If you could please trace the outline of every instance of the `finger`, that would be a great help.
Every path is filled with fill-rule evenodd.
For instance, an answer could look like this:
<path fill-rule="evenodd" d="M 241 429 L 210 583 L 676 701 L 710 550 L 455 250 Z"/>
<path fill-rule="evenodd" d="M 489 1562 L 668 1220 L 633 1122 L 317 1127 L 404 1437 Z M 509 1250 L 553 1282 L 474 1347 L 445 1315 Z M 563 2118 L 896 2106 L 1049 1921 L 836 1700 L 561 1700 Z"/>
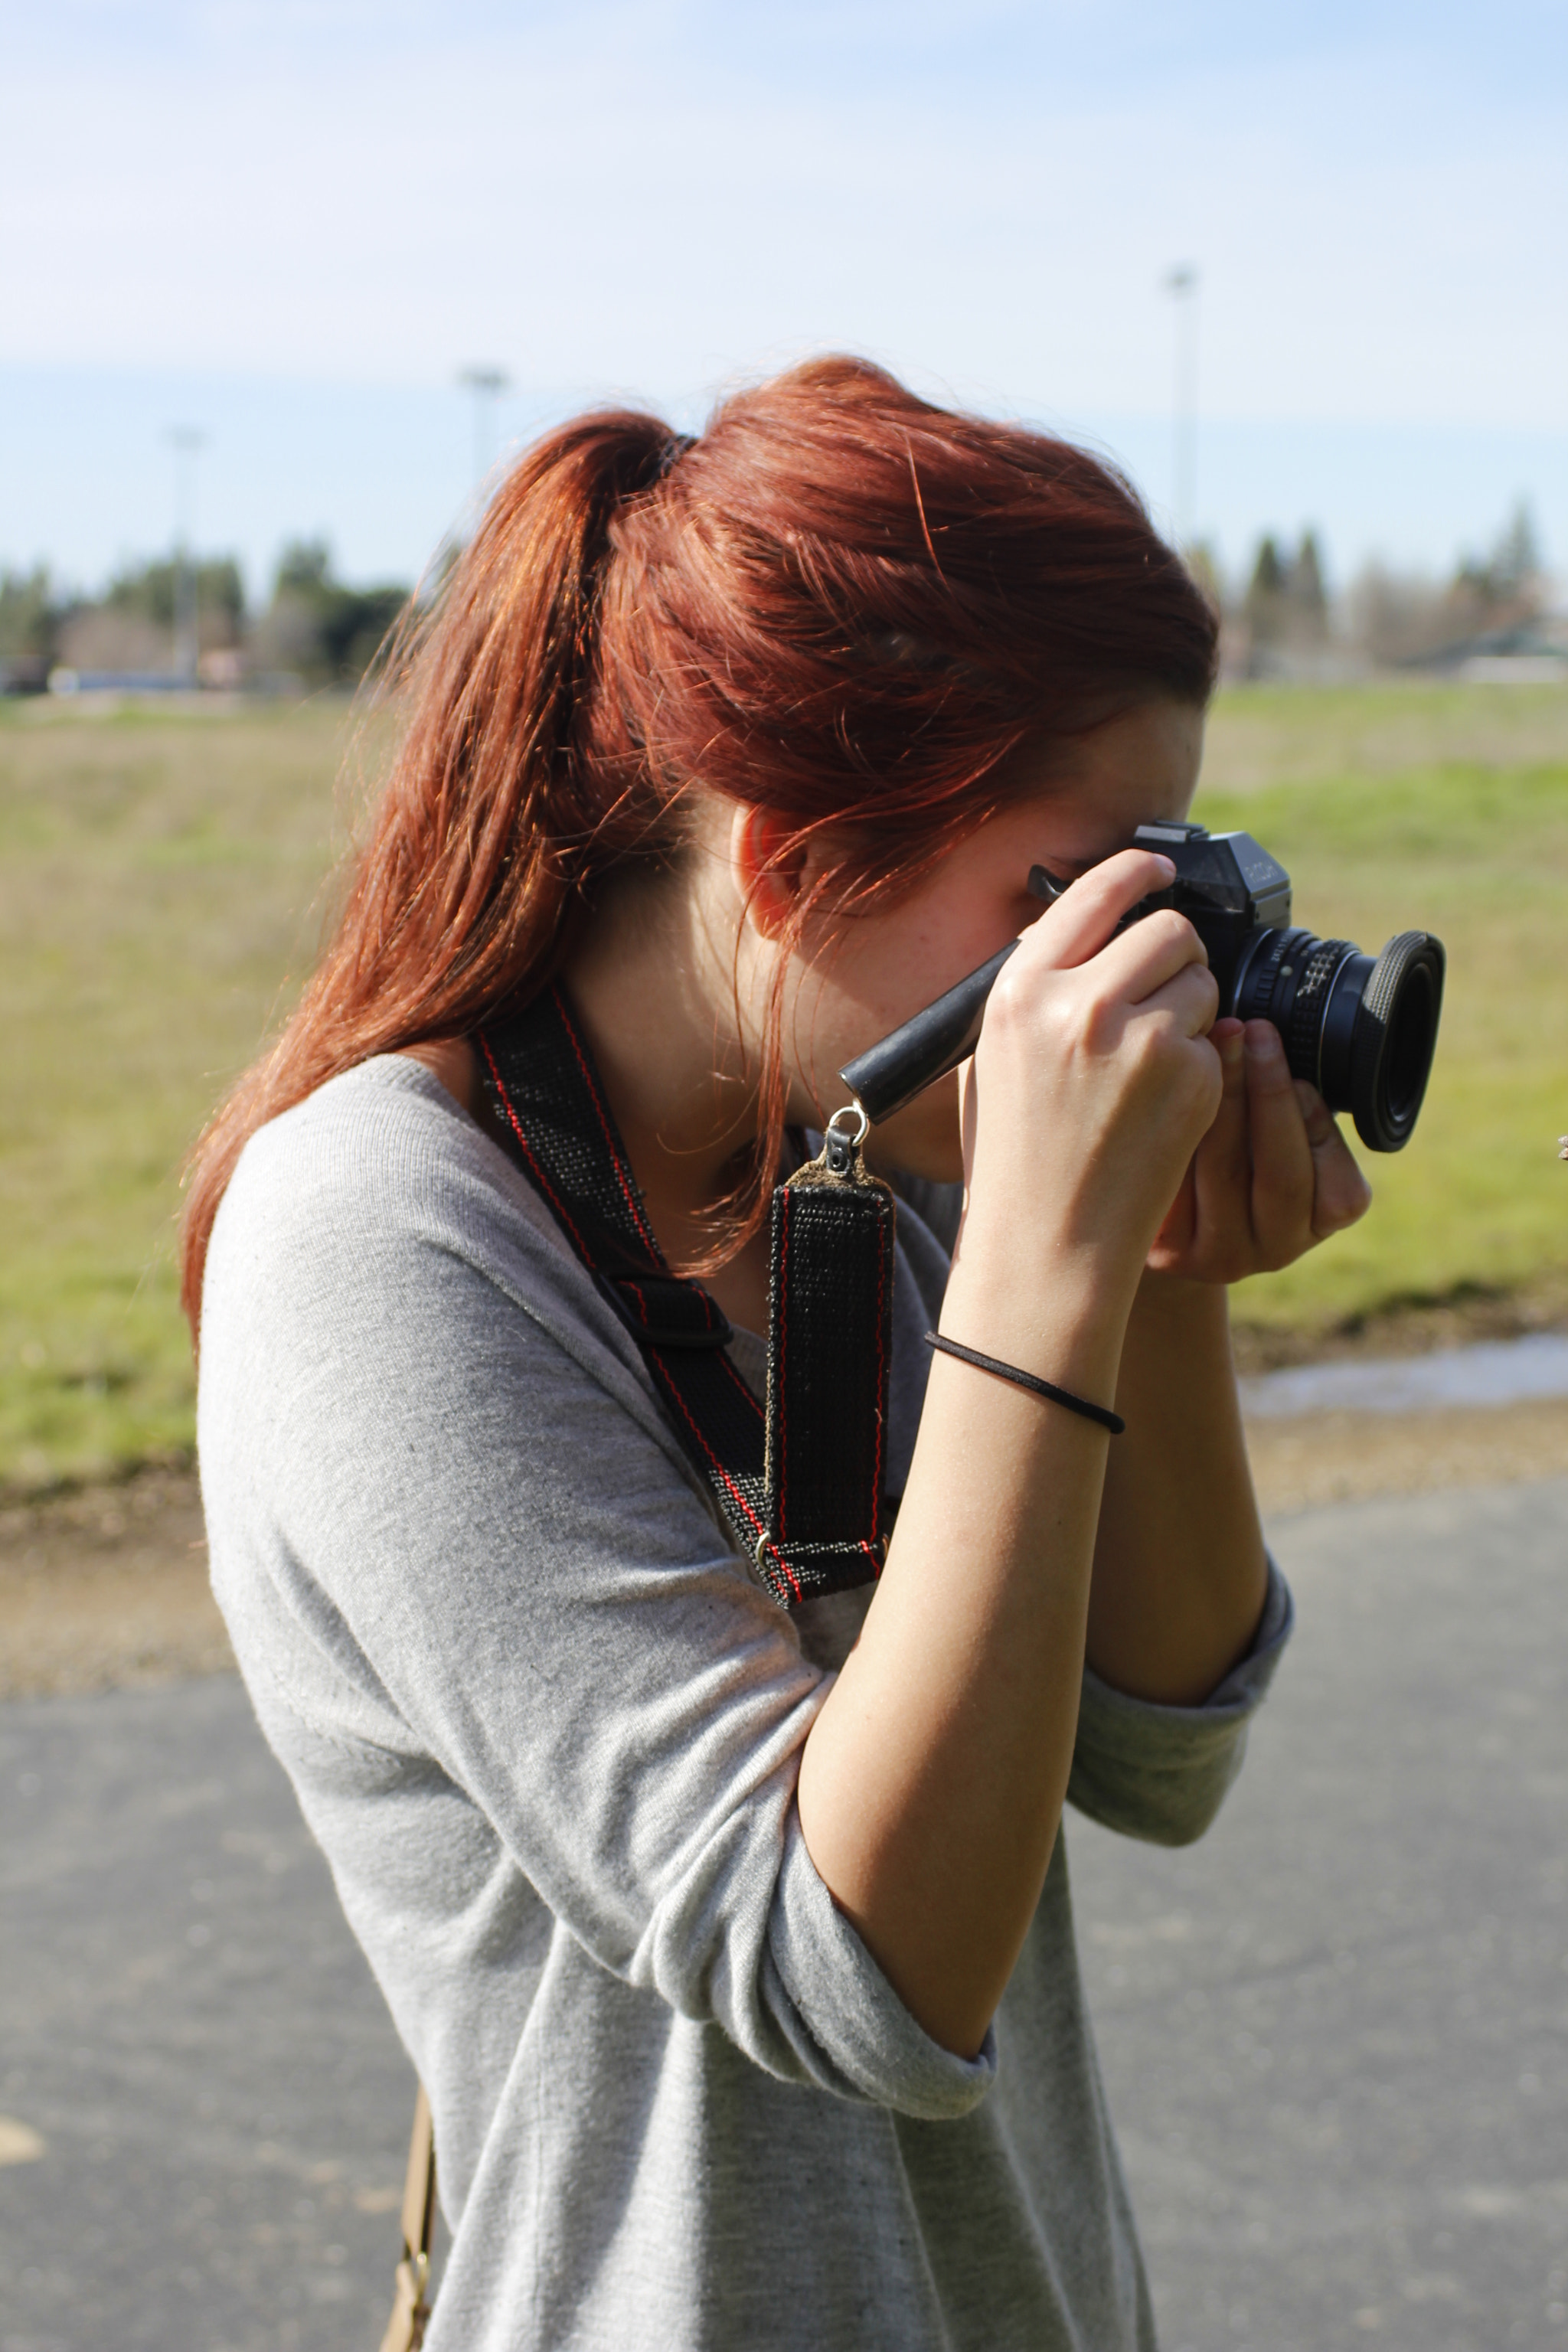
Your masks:
<path fill-rule="evenodd" d="M 1243 1034 L 1251 1163 L 1251 1218 L 1256 1244 L 1264 1265 L 1284 1263 L 1298 1253 L 1310 1227 L 1315 1174 L 1303 1115 L 1279 1033 L 1265 1020 L 1247 1022 Z"/>
<path fill-rule="evenodd" d="M 1208 1034 L 1222 1062 L 1222 1094 L 1215 1119 L 1200 1145 L 1194 1161 L 1194 1197 L 1198 1234 L 1234 1236 L 1238 1223 L 1247 1239 L 1250 1239 L 1251 1201 L 1251 1156 L 1243 1023 L 1229 1018 L 1215 1022 Z"/>
<path fill-rule="evenodd" d="M 1191 1038 L 1207 1038 L 1213 1029 L 1218 988 L 1205 961 L 1188 961 L 1145 995 L 1132 999 L 1139 1013 L 1165 1013 Z M 1131 996 L 1131 986 L 1123 992 Z"/>
<path fill-rule="evenodd" d="M 1313 1234 L 1321 1239 L 1358 1221 L 1372 1204 L 1372 1188 L 1318 1090 L 1305 1081 L 1296 1081 L 1295 1090 L 1302 1115 L 1314 1172 Z"/>
<path fill-rule="evenodd" d="M 1144 898 L 1167 887 L 1174 877 L 1174 866 L 1170 859 L 1151 852 L 1127 849 L 1100 863 L 1079 877 L 1024 935 L 1023 947 L 1048 968 L 1067 969 L 1084 962 L 1106 946 L 1122 918 Z"/>
<path fill-rule="evenodd" d="M 1189 969 L 1207 974 L 1207 951 L 1191 923 L 1172 909 L 1162 909 L 1136 922 L 1109 942 L 1095 961 L 1111 992 L 1133 1003 L 1146 1003 L 1169 981 Z M 1205 1026 L 1211 1024 L 1218 1007 L 1217 987 L 1210 986 Z"/>

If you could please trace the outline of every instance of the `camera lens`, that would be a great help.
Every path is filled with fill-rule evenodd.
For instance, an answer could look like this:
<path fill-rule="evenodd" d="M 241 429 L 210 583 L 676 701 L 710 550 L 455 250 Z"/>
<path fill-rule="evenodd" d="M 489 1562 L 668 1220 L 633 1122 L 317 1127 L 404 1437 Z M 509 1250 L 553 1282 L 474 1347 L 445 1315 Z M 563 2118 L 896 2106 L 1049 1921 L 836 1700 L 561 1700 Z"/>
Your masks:
<path fill-rule="evenodd" d="M 1268 1018 L 1281 1033 L 1292 1075 L 1315 1084 L 1331 1110 L 1352 1112 L 1359 1135 L 1370 1149 L 1387 1153 L 1403 1148 L 1416 1123 L 1435 1051 L 1443 991 L 1445 956 L 1441 942 L 1423 931 L 1399 934 L 1373 960 L 1346 940 L 1323 940 L 1302 929 L 1261 929 L 1252 936 L 1240 960 L 1230 1008 L 1239 1019 Z"/>

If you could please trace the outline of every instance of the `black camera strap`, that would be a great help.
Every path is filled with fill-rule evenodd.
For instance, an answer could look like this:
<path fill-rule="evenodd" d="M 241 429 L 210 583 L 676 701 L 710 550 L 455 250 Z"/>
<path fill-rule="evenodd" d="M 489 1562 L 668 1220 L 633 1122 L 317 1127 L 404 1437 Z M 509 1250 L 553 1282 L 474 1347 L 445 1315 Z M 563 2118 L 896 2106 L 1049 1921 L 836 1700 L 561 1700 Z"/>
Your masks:
<path fill-rule="evenodd" d="M 822 1151 L 775 1190 L 771 1205 L 768 1400 L 762 1406 L 726 1351 L 731 1327 L 702 1285 L 671 1273 L 658 1243 L 579 1023 L 558 982 L 520 1012 L 477 1033 L 473 1042 L 499 1131 L 612 1307 L 637 1340 L 674 1430 L 711 1490 L 723 1517 L 783 1606 L 868 1582 L 880 1571 L 889 1506 L 884 1492 L 895 1227 L 891 1190 L 866 1171 L 858 1140 L 831 1125 Z"/>

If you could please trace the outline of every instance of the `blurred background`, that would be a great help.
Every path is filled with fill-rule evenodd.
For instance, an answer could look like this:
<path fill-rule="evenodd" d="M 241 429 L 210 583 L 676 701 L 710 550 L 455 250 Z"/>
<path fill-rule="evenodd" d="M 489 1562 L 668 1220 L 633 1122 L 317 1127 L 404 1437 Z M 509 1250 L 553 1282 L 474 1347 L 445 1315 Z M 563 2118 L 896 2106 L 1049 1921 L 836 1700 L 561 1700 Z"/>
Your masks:
<path fill-rule="evenodd" d="M 1560 222 L 1568 215 L 1568 16 L 1542 0 L 1510 0 L 1490 14 L 1387 0 L 1267 10 L 1215 0 L 1172 13 L 1139 0 L 722 7 L 698 0 L 437 7 L 419 0 L 66 0 L 6 16 L 0 100 L 0 769 L 8 1118 L 0 1167 L 9 1244 L 0 1294 L 0 1490 L 190 1459 L 192 1380 L 171 1293 L 174 1170 L 217 1091 L 250 1055 L 310 956 L 332 850 L 354 808 L 339 778 L 356 686 L 406 594 L 426 593 L 511 452 L 584 402 L 631 397 L 693 427 L 723 388 L 826 346 L 869 352 L 929 393 L 1082 437 L 1125 466 L 1224 609 L 1226 687 L 1214 718 L 1203 814 L 1247 824 L 1291 865 L 1301 919 L 1371 946 L 1415 923 L 1448 936 L 1455 971 L 1442 1055 L 1416 1148 L 1375 1171 L 1384 1200 L 1370 1223 L 1237 1302 L 1268 1360 L 1318 1349 L 1401 1306 L 1516 1328 L 1562 1312 L 1568 1247 L 1551 1140 L 1568 1121 L 1568 1038 L 1559 972 L 1568 821 L 1568 319 Z"/>
<path fill-rule="evenodd" d="M 723 385 L 826 346 L 868 352 L 937 397 L 1027 416 L 1108 448 L 1128 466 L 1168 527 L 1203 553 L 1236 616 L 1237 673 L 1289 660 L 1347 673 L 1521 624 L 1568 543 L 1568 335 L 1563 296 L 1564 16 L 1544 0 L 1508 0 L 1485 21 L 1446 0 L 1260 9 L 1225 0 L 1163 11 L 1142 0 L 733 5 L 694 0 L 436 7 L 423 0 L 65 0 L 47 10 L 7 10 L 0 162 L 6 288 L 0 337 L 0 559 L 8 568 L 5 656 L 51 652 L 80 669 L 163 667 L 172 621 L 171 553 L 183 539 L 197 564 L 208 675 L 289 670 L 313 681 L 362 656 L 341 607 L 317 611 L 310 588 L 419 581 L 506 450 L 587 400 L 630 395 L 692 427 Z"/>
<path fill-rule="evenodd" d="M 1378 1199 L 1363 1224 L 1233 1297 L 1253 1469 L 1302 1620 L 1239 1791 L 1197 1854 L 1151 1855 L 1072 1824 L 1078 1911 L 1110 2081 L 1172 2352 L 1384 2343 L 1420 2352 L 1568 2344 L 1567 1681 L 1562 1633 L 1568 1500 L 1568 14 L 1556 0 L 1447 1 L 752 0 L 0 0 L 0 2163 L 14 2229 L 0 2352 L 312 2347 L 375 2341 L 389 2283 L 409 2074 L 289 1794 L 260 1744 L 205 1582 L 189 1346 L 174 1296 L 179 1165 L 216 1099 L 293 1001 L 391 733 L 362 688 L 406 597 L 428 595 L 512 454 L 584 404 L 633 399 L 692 429 L 726 389 L 828 347 L 870 354 L 929 394 L 1083 439 L 1126 468 L 1224 614 L 1224 665 L 1196 814 L 1253 831 L 1292 871 L 1298 920 L 1373 949 L 1410 927 L 1447 940 L 1450 989 L 1431 1090 L 1411 1149 L 1369 1164 Z"/>

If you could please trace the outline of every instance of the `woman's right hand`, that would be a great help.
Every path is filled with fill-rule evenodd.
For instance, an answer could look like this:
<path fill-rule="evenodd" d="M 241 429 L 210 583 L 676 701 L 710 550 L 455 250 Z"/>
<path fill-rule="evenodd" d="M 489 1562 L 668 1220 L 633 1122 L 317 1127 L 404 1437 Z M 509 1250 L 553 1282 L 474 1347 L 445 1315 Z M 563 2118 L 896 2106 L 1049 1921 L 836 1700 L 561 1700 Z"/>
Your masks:
<path fill-rule="evenodd" d="M 1126 850 L 1090 868 L 1028 929 L 993 989 L 963 1094 L 966 1210 L 960 1260 L 972 1276 L 994 1251 L 1013 1284 L 1063 1278 L 1074 1265 L 1131 1297 L 1152 1244 L 1221 1099 L 1221 1059 L 1206 1036 L 1218 1011 L 1218 992 L 1196 931 L 1174 910 L 1160 910 L 1117 935 L 1117 924 L 1144 897 L 1169 885 L 1171 862 L 1149 851 Z"/>

